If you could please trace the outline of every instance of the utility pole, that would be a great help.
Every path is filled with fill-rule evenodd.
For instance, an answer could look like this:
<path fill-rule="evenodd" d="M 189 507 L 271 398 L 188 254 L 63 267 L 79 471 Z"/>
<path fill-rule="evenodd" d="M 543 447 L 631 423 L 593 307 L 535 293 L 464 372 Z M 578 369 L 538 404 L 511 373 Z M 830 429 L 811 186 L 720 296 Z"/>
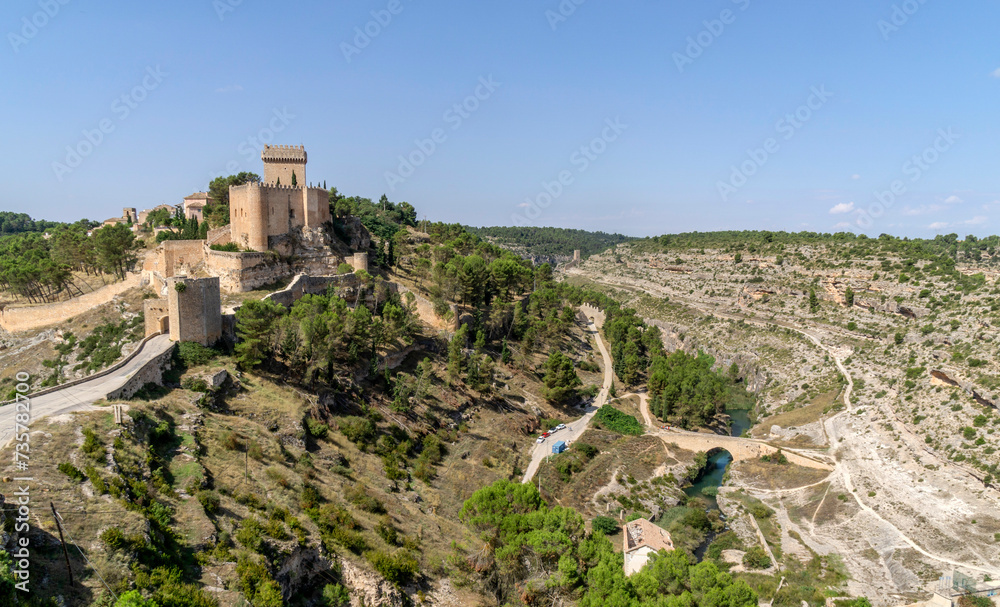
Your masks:
<path fill-rule="evenodd" d="M 53 502 L 50 501 L 50 507 L 58 529 L 61 544 L 63 549 L 66 566 L 69 578 L 69 585 L 72 586 L 74 585 L 72 572 L 67 549 L 64 539 L 59 517 L 54 506 Z"/>
<path fill-rule="evenodd" d="M 246 444 L 245 455 L 245 483 L 249 484 L 248 483 L 248 463 L 249 443 L 249 436 Z"/>

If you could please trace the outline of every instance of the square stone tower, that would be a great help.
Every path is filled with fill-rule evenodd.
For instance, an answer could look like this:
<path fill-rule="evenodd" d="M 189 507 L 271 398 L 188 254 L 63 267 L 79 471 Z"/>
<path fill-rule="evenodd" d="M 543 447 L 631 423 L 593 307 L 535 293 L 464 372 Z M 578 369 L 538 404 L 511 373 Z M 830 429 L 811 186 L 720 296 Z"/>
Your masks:
<path fill-rule="evenodd" d="M 268 185 L 274 185 L 280 181 L 281 186 L 293 186 L 293 176 L 296 186 L 303 187 L 307 186 L 306 173 L 307 154 L 303 146 L 277 146 L 265 145 L 261 153 L 264 166 L 263 184 Z"/>
<path fill-rule="evenodd" d="M 211 346 L 221 339 L 222 330 L 221 311 L 220 281 L 218 277 L 205 278 L 171 277 L 167 279 L 167 305 L 169 317 L 169 332 L 171 341 L 192 341 L 207 346 Z"/>

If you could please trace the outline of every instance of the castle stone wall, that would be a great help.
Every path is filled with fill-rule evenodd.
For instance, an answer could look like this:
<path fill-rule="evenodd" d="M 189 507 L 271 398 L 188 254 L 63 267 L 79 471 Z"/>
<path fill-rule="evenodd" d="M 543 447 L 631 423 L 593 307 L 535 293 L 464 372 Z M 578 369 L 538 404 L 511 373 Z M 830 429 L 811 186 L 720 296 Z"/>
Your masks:
<path fill-rule="evenodd" d="M 129 289 L 142 286 L 143 282 L 140 274 L 134 273 L 128 275 L 125 281 L 108 285 L 97 290 L 63 302 L 36 306 L 8 306 L 0 312 L 0 328 L 12 333 L 30 330 L 64 322 L 93 308 L 110 302 Z"/>
<path fill-rule="evenodd" d="M 205 260 L 205 241 L 199 240 L 166 240 L 146 256 L 142 269 L 147 272 L 158 272 L 165 277 L 170 277 L 183 272 Z"/>
<path fill-rule="evenodd" d="M 265 253 L 238 253 L 208 250 L 206 264 L 211 274 L 219 277 L 221 288 L 229 292 L 246 292 L 288 277 L 293 273 L 289 264 L 278 259 L 271 254 Z"/>
<path fill-rule="evenodd" d="M 217 277 L 203 278 L 173 277 L 168 279 L 167 298 L 169 313 L 169 331 L 171 341 L 194 341 L 206 346 L 214 345 L 221 337 L 221 310 L 220 281 Z"/>
<path fill-rule="evenodd" d="M 152 359 L 132 374 L 123 386 L 107 394 L 107 400 L 122 400 L 131 398 L 148 383 L 162 385 L 163 377 L 163 371 L 170 368 L 174 350 L 176 346 L 169 348 L 163 353 Z"/>
<path fill-rule="evenodd" d="M 338 291 L 343 291 L 344 298 L 352 302 L 356 300 L 356 294 L 360 281 L 355 274 L 346 274 L 331 276 L 311 276 L 299 273 L 285 289 L 269 294 L 264 298 L 289 308 L 305 294 L 325 294 L 331 286 L 337 287 Z"/>
<path fill-rule="evenodd" d="M 165 317 L 169 318 L 168 304 L 167 299 L 148 299 L 144 301 L 144 318 L 145 336 L 148 337 L 162 332 L 161 320 Z"/>

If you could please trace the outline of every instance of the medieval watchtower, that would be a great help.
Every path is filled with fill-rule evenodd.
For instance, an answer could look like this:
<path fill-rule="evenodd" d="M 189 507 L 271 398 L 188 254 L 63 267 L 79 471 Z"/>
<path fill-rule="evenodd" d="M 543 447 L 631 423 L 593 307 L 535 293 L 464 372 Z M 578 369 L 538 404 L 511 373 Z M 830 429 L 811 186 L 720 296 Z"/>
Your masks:
<path fill-rule="evenodd" d="M 306 186 L 306 172 L 307 154 L 303 146 L 275 146 L 265 145 L 261 155 L 264 165 L 264 172 L 263 183 L 269 185 Z"/>
<path fill-rule="evenodd" d="M 264 176 L 262 182 L 253 182 L 230 188 L 230 210 L 231 240 L 240 246 L 258 251 L 266 251 L 272 248 L 272 240 L 279 237 L 285 237 L 297 229 L 318 227 L 331 220 L 327 190 L 320 188 L 308 187 L 306 180 L 307 153 L 302 146 L 268 146 L 263 147 L 261 154 L 264 166 Z"/>

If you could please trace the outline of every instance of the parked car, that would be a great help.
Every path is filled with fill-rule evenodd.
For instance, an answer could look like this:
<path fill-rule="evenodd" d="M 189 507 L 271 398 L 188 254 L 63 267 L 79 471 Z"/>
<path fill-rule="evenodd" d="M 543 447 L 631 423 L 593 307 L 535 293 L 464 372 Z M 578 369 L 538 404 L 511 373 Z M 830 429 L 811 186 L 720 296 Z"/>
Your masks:
<path fill-rule="evenodd" d="M 541 438 L 545 438 L 549 437 L 550 433 L 551 432 L 544 432 L 541 436 L 543 437 Z"/>
<path fill-rule="evenodd" d="M 556 426 L 555 430 L 561 430 L 566 428 L 566 425 L 564 424 L 560 424 Z"/>
<path fill-rule="evenodd" d="M 539 437 L 536 441 L 536 443 L 543 443 L 545 439 L 544 437 Z"/>

